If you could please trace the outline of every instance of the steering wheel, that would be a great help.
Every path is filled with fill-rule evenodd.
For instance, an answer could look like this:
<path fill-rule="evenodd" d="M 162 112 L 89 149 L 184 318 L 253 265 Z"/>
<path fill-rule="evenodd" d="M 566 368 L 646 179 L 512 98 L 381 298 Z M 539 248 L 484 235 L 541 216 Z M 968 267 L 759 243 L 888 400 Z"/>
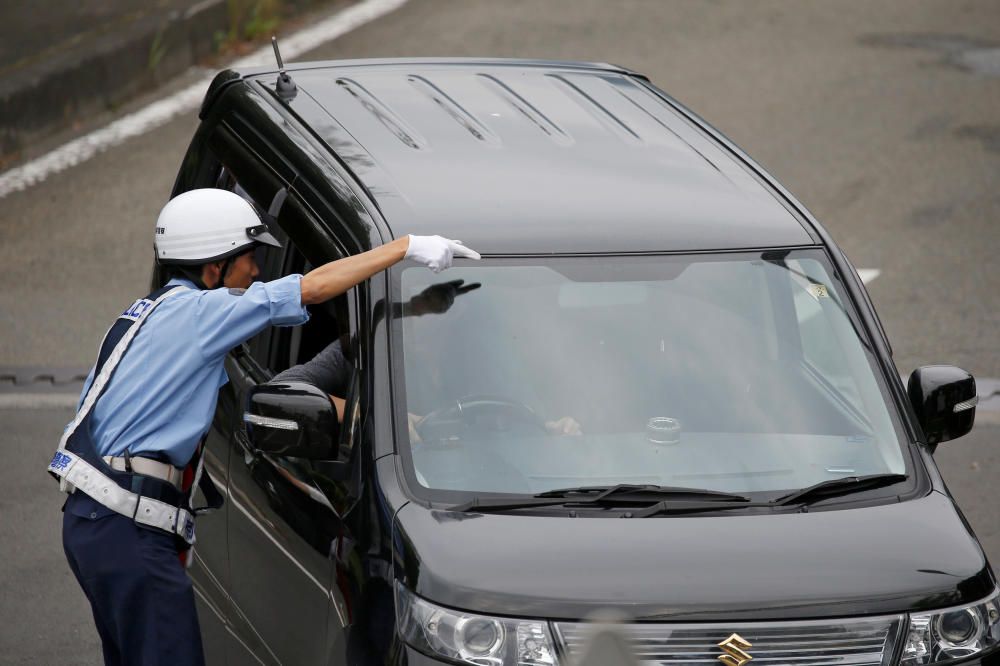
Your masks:
<path fill-rule="evenodd" d="M 453 404 L 435 410 L 426 415 L 416 429 L 424 443 L 429 445 L 460 442 L 466 432 L 510 433 L 519 434 L 547 434 L 544 420 L 524 403 L 501 396 L 493 395 L 470 395 L 459 399 Z"/>

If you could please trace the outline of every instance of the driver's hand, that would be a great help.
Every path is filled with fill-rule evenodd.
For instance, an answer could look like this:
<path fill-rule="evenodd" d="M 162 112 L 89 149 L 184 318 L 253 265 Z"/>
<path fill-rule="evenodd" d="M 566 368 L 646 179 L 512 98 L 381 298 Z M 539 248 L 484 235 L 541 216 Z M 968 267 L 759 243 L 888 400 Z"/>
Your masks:
<path fill-rule="evenodd" d="M 566 416 L 554 421 L 549 421 L 544 424 L 546 430 L 549 434 L 558 436 L 567 435 L 578 436 L 583 434 L 579 423 L 572 417 Z"/>
<path fill-rule="evenodd" d="M 410 413 L 408 413 L 408 429 L 410 441 L 412 443 L 422 443 L 422 439 L 418 433 L 417 428 L 423 420 L 423 417 Z"/>

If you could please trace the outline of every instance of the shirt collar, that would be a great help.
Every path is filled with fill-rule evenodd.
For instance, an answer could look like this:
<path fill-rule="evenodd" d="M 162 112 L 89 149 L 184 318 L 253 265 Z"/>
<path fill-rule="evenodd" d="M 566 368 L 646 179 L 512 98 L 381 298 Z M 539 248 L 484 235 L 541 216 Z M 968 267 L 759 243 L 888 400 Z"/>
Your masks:
<path fill-rule="evenodd" d="M 183 286 L 187 287 L 191 289 L 198 289 L 198 287 L 190 280 L 183 278 L 178 277 L 174 277 L 167 282 L 165 286 Z"/>

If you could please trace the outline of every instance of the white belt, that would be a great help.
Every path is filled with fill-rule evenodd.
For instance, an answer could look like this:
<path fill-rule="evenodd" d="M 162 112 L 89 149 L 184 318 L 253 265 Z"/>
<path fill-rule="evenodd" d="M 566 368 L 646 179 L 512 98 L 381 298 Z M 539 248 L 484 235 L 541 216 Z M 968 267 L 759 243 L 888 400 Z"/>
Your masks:
<path fill-rule="evenodd" d="M 113 480 L 78 456 L 65 449 L 58 449 L 48 469 L 61 478 L 60 488 L 70 492 L 80 490 L 104 506 L 141 524 L 148 525 L 179 536 L 190 544 L 194 544 L 194 515 L 189 511 L 150 497 L 142 496 L 124 489 Z M 136 461 L 133 457 L 133 470 Z"/>
<path fill-rule="evenodd" d="M 166 463 L 137 455 L 130 458 L 132 472 L 160 479 L 168 482 L 180 490 L 182 485 L 183 470 Z M 115 471 L 128 471 L 126 467 L 126 458 L 114 456 L 104 456 L 103 460 Z"/>

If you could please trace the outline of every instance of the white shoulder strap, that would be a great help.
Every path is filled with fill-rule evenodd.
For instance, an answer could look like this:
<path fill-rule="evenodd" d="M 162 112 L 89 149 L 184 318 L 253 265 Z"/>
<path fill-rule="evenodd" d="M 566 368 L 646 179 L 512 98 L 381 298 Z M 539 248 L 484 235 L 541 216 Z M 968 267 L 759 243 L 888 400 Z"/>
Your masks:
<path fill-rule="evenodd" d="M 74 419 L 64 432 L 59 443 L 59 448 L 64 449 L 67 441 L 92 408 L 109 380 L 112 373 L 145 320 L 156 307 L 167 298 L 189 288 L 182 285 L 179 285 L 162 294 L 134 319 L 134 323 L 121 338 L 104 364 L 99 374 L 95 376 L 84 400 Z"/>

